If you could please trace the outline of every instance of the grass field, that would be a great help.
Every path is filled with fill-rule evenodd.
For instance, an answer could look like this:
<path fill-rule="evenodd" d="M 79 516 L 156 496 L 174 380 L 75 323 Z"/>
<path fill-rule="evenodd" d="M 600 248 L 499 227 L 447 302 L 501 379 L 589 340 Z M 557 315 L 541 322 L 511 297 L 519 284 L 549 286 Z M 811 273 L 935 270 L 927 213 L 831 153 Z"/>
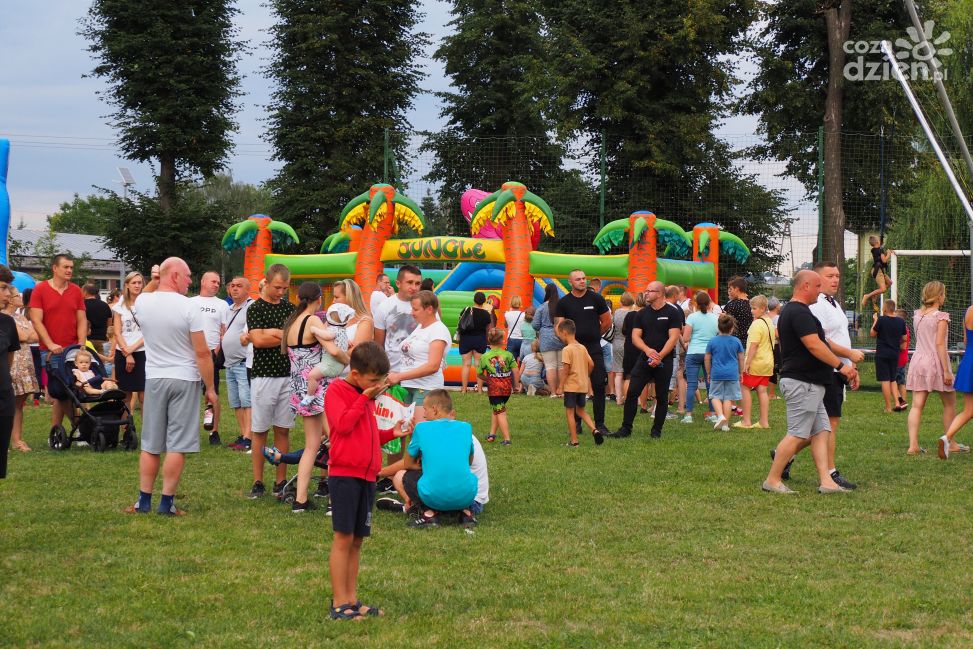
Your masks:
<path fill-rule="evenodd" d="M 769 465 L 768 452 L 783 434 L 783 401 L 773 402 L 771 431 L 713 432 L 707 425 L 668 423 L 662 440 L 649 440 L 647 421 L 637 419 L 635 436 L 595 447 L 589 435 L 578 449 L 564 448 L 566 433 L 559 401 L 522 397 L 511 400 L 514 446 L 487 445 L 492 498 L 472 535 L 454 525 L 430 530 L 408 530 L 402 516 L 376 511 L 372 538 L 365 543 L 360 584 L 361 599 L 384 606 L 387 618 L 338 624 L 327 619 L 330 521 L 320 510 L 297 516 L 270 497 L 255 502 L 242 497 L 250 485 L 249 456 L 208 445 L 188 462 L 178 502 L 189 514 L 181 519 L 120 514 L 136 498 L 137 453 L 119 451 L 97 454 L 83 448 L 56 453 L 46 448 L 47 408 L 28 408 L 27 439 L 36 451 L 12 456 L 8 480 L 0 483 L 0 645 L 12 647 L 320 647 L 582 647 L 609 646 L 808 647 L 973 646 L 973 572 L 970 568 L 973 456 L 959 455 L 944 463 L 935 456 L 941 409 L 936 398 L 927 410 L 921 437 L 929 455 L 906 458 L 905 415 L 882 415 L 880 393 L 868 390 L 851 396 L 840 435 L 838 464 L 845 476 L 861 485 L 855 493 L 819 496 L 809 455 L 794 463 L 793 497 L 768 495 L 759 490 Z M 485 397 L 457 396 L 457 411 L 483 439 L 490 419 Z M 622 410 L 611 405 L 607 424 L 617 427 Z M 230 439 L 230 415 L 223 415 L 224 442 Z"/>

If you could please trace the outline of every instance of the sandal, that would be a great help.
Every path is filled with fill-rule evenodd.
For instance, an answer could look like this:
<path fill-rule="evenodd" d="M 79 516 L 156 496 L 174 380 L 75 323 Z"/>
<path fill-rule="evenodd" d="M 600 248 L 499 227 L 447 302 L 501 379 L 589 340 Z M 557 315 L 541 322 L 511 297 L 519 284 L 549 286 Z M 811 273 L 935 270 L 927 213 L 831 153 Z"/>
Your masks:
<path fill-rule="evenodd" d="M 358 610 L 360 615 L 368 617 L 379 617 L 384 616 L 384 611 L 379 608 L 363 604 L 359 599 L 355 604 L 355 606 Z"/>
<path fill-rule="evenodd" d="M 334 620 L 360 620 L 363 616 L 357 604 L 347 604 L 336 607 L 332 606 L 330 609 L 330 617 Z"/>
<path fill-rule="evenodd" d="M 496 441 L 496 435 L 492 434 L 490 434 L 485 438 L 486 440 L 486 442 L 492 442 Z"/>
<path fill-rule="evenodd" d="M 263 446 L 262 452 L 265 458 L 271 465 L 276 466 L 280 465 L 280 451 L 274 446 Z"/>
<path fill-rule="evenodd" d="M 912 456 L 916 456 L 921 455 L 926 453 L 926 451 L 924 448 L 920 447 L 918 451 L 907 451 L 907 455 Z"/>
<path fill-rule="evenodd" d="M 21 452 L 31 452 L 32 450 L 27 444 L 27 443 L 22 440 L 13 445 L 13 448 Z"/>

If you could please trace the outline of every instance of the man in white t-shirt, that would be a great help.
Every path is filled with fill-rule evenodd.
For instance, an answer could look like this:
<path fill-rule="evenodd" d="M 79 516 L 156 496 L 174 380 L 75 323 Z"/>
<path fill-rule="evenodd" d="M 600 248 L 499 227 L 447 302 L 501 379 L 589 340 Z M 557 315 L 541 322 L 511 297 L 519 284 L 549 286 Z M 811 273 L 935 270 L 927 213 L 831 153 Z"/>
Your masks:
<path fill-rule="evenodd" d="M 223 332 L 221 347 L 224 357 L 224 366 L 226 377 L 227 399 L 230 406 L 234 411 L 240 432 L 236 440 L 228 446 L 235 450 L 249 451 L 251 447 L 250 419 L 251 405 L 251 396 L 247 365 L 252 365 L 252 345 L 244 335 L 246 331 L 247 309 L 252 301 L 249 297 L 250 280 L 242 276 L 236 276 L 227 285 L 227 293 L 234 302 L 223 314 Z"/>
<path fill-rule="evenodd" d="M 854 365 L 864 359 L 864 353 L 860 350 L 852 349 L 847 317 L 835 297 L 838 293 L 841 279 L 840 271 L 836 263 L 821 260 L 815 263 L 814 269 L 822 278 L 821 290 L 815 303 L 809 306 L 812 313 L 821 323 L 829 347 L 844 365 Z M 835 456 L 837 429 L 842 415 L 842 406 L 845 396 L 845 382 L 839 372 L 835 371 L 833 375 L 833 382 L 825 387 L 824 406 L 828 416 L 831 428 L 828 447 L 828 470 L 835 483 L 846 489 L 855 489 L 857 485 L 843 478 L 836 467 Z"/>
<path fill-rule="evenodd" d="M 417 267 L 406 264 L 399 269 L 396 281 L 398 292 L 384 301 L 373 314 L 374 322 L 374 338 L 376 343 L 383 347 L 389 357 L 391 372 L 402 372 L 402 353 L 399 347 L 418 325 L 412 315 L 412 299 L 419 290 L 421 282 L 421 273 Z"/>
<path fill-rule="evenodd" d="M 199 310 L 201 315 L 207 347 L 210 349 L 214 363 L 214 386 L 218 395 L 220 382 L 219 369 L 215 362 L 224 332 L 223 318 L 229 307 L 225 301 L 216 296 L 219 290 L 221 279 L 219 274 L 214 271 L 207 271 L 201 277 L 199 294 L 190 299 Z M 219 434 L 220 406 L 218 401 L 212 408 L 208 407 L 204 414 L 204 429 L 210 431 L 209 439 L 211 446 L 218 446 L 222 443 Z"/>
<path fill-rule="evenodd" d="M 388 299 L 392 293 L 391 281 L 388 275 L 383 272 L 377 276 L 376 285 L 370 297 L 370 305 L 369 310 L 374 315 L 379 305 Z"/>
<path fill-rule="evenodd" d="M 163 478 L 160 504 L 157 513 L 172 516 L 184 515 L 184 511 L 177 508 L 173 501 L 185 463 L 185 454 L 198 452 L 200 445 L 198 430 L 200 381 L 202 381 L 207 402 L 213 404 L 218 400 L 213 383 L 212 357 L 206 341 L 199 309 L 185 295 L 190 283 L 190 269 L 183 259 L 171 257 L 161 264 L 158 286 L 154 292 L 143 292 L 136 300 L 133 311 L 141 326 L 146 354 L 146 388 L 142 415 L 141 450 L 139 465 L 139 498 L 135 504 L 125 509 L 125 513 L 147 513 L 151 511 L 153 487 L 159 471 L 162 453 L 167 454 L 162 465 Z"/>

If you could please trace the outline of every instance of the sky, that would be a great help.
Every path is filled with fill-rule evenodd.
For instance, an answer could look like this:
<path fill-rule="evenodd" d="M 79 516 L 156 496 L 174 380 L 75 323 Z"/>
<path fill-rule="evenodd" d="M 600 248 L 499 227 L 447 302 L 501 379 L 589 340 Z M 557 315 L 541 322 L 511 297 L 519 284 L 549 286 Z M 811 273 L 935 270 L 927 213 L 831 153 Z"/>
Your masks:
<path fill-rule="evenodd" d="M 100 78 L 87 76 L 95 66 L 84 39 L 78 35 L 79 21 L 89 6 L 88 0 L 4 0 L 0 17 L 0 42 L 8 62 L 0 70 L 0 136 L 11 140 L 11 156 L 8 182 L 14 227 L 23 222 L 27 228 L 45 228 L 47 217 L 76 193 L 86 197 L 100 187 L 121 190 L 119 167 L 127 167 L 135 179 L 135 188 L 146 192 L 152 188 L 153 172 L 150 166 L 123 159 L 114 144 L 116 135 L 106 122 L 110 108 L 98 95 L 106 88 Z M 249 48 L 238 65 L 242 80 L 238 131 L 233 137 L 235 145 L 227 170 L 235 180 L 257 184 L 271 178 L 276 170 L 269 145 L 263 141 L 265 108 L 269 101 L 270 81 L 262 75 L 271 51 L 266 46 L 272 15 L 264 0 L 238 0 L 237 25 Z M 439 100 L 432 94 L 449 88 L 442 65 L 430 57 L 440 39 L 448 33 L 450 2 L 424 0 L 421 4 L 425 17 L 420 29 L 430 34 L 432 42 L 420 64 L 426 73 L 421 94 L 407 117 L 416 130 L 437 130 L 442 124 Z M 717 132 L 731 141 L 753 142 L 757 120 L 744 116 L 726 119 Z M 770 186 L 784 189 L 793 205 L 800 205 L 802 192 L 793 181 L 773 177 L 775 170 L 755 166 L 746 170 L 759 173 Z M 737 72 L 745 78 L 753 66 L 741 59 Z"/>

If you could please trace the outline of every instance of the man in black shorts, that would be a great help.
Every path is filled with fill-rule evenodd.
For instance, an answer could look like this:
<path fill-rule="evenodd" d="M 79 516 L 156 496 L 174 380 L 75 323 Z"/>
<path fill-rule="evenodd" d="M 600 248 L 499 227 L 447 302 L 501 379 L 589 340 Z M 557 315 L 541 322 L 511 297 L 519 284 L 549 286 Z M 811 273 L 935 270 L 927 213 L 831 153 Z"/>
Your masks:
<path fill-rule="evenodd" d="M 653 424 L 650 435 L 654 438 L 660 438 L 668 410 L 667 394 L 673 370 L 674 353 L 684 323 L 682 310 L 666 301 L 664 283 L 655 280 L 649 284 L 646 290 L 646 307 L 638 312 L 632 331 L 632 342 L 641 353 L 632 371 L 629 387 L 625 398 L 623 421 L 621 426 L 611 437 L 627 437 L 631 435 L 639 396 L 649 382 L 654 382 L 657 397 Z"/>
<path fill-rule="evenodd" d="M 611 327 L 611 314 L 604 297 L 588 289 L 586 276 L 584 270 L 576 269 L 570 272 L 569 279 L 572 288 L 571 292 L 559 299 L 555 315 L 555 327 L 562 319 L 572 319 L 576 327 L 576 341 L 586 348 L 594 364 L 590 377 L 592 390 L 593 418 L 598 433 L 609 436 L 610 432 L 605 425 L 605 395 L 607 376 L 601 344 L 601 336 Z"/>

